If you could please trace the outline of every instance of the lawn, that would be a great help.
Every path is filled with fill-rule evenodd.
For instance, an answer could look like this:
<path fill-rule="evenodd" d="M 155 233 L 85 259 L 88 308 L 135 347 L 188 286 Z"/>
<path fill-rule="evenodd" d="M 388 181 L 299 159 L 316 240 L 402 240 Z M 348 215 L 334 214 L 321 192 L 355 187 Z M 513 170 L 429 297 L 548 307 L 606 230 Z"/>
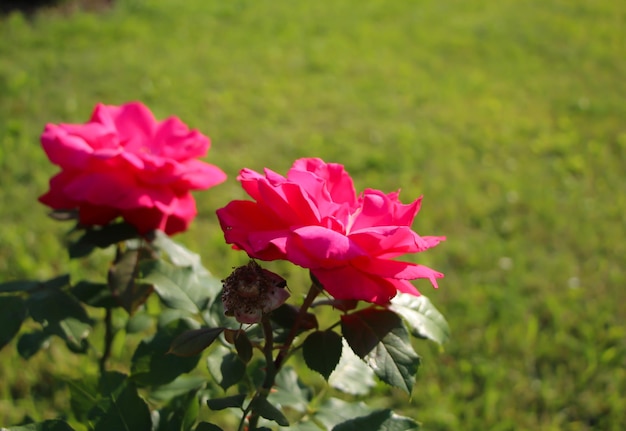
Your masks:
<path fill-rule="evenodd" d="M 96 12 L 45 11 L 29 19 L 15 13 L 0 19 L 0 279 L 45 278 L 78 269 L 67 258 L 59 242 L 68 227 L 46 218 L 46 208 L 36 201 L 54 172 L 37 140 L 46 122 L 86 122 L 96 102 L 115 104 L 140 99 L 160 118 L 175 114 L 213 139 L 207 161 L 219 165 L 230 176 L 226 183 L 196 196 L 200 213 L 191 230 L 175 238 L 202 255 L 207 268 L 221 278 L 246 258 L 225 245 L 213 211 L 232 199 L 244 197 L 235 177 L 242 167 L 285 173 L 296 157 L 319 157 L 346 165 L 359 190 L 369 187 L 390 191 L 401 188 L 405 203 L 423 194 L 424 204 L 413 228 L 423 235 L 447 235 L 447 241 L 416 259 L 446 274 L 437 292 L 421 281 L 418 286 L 448 318 L 453 335 L 443 351 L 424 341 L 415 346 L 424 358 L 411 399 L 390 390 L 387 404 L 422 422 L 425 430 L 626 430 L 626 176 L 626 3 L 612 0 L 474 0 L 292 2 L 288 1 L 118 0 L 111 9 Z M 26 416 L 39 420 L 56 416 L 55 409 L 68 409 L 67 390 L 54 377 L 57 372 L 73 375 L 95 371 L 76 367 L 62 345 L 54 345 L 25 362 L 10 344 L 0 352 L 0 425 L 16 424 Z M 305 273 L 277 265 L 292 279 L 304 281 Z"/>

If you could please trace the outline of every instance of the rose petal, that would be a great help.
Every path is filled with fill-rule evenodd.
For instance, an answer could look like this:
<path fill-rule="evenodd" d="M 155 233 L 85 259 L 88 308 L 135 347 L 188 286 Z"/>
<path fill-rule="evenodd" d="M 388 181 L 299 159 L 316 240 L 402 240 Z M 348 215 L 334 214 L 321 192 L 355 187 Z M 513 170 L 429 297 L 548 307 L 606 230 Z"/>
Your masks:
<path fill-rule="evenodd" d="M 344 300 L 361 300 L 378 304 L 387 304 L 396 294 L 396 285 L 383 278 L 369 275 L 349 266 L 330 269 L 315 269 L 311 271 L 330 295 L 337 299 Z"/>

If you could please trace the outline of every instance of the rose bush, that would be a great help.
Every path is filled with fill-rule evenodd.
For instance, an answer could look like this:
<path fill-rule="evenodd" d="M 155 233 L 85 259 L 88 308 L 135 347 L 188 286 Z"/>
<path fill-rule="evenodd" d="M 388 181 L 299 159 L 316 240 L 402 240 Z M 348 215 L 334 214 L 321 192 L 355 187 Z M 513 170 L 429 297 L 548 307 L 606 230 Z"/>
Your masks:
<path fill-rule="evenodd" d="M 186 230 L 196 214 L 196 204 L 189 190 L 206 189 L 224 181 L 227 176 L 217 167 L 196 159 L 206 154 L 210 146 L 210 139 L 195 130 L 191 130 L 175 116 L 161 122 L 157 121 L 147 107 L 140 103 L 135 102 L 117 106 L 97 105 L 90 120 L 85 124 L 47 124 L 41 138 L 41 143 L 51 162 L 59 166 L 62 171 L 51 179 L 49 191 L 38 199 L 55 210 L 78 210 L 79 222 L 85 226 L 104 225 L 121 216 L 142 234 L 158 228 L 169 235 Z"/>
<path fill-rule="evenodd" d="M 296 161 L 285 177 L 265 168 L 265 176 L 248 169 L 243 169 L 238 177 L 244 189 L 255 201 L 237 200 L 218 210 L 217 214 L 227 242 L 236 248 L 245 250 L 250 257 L 265 260 L 283 259 L 310 270 L 325 289 L 336 299 L 365 301 L 384 305 L 399 292 L 419 295 L 418 291 L 408 280 L 427 278 L 437 288 L 436 279 L 444 275 L 425 266 L 393 259 L 404 254 L 420 252 L 437 245 L 444 237 L 420 236 L 410 228 L 420 207 L 421 197 L 410 204 L 401 204 L 398 192 L 386 194 L 378 190 L 367 189 L 357 197 L 352 180 L 342 165 L 323 161 L 315 157 Z"/>

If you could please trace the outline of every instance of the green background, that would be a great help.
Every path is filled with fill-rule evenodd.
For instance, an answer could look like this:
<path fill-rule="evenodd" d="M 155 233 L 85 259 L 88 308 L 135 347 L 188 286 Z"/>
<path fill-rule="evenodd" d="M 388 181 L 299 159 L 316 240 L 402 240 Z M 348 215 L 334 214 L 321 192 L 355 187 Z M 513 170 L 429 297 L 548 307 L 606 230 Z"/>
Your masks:
<path fill-rule="evenodd" d="M 626 178 L 626 3 L 612 0 L 428 0 L 416 1 L 342 0 L 330 2 L 279 1 L 121 0 L 100 13 L 50 10 L 28 19 L 17 13 L 0 18 L 0 281 L 50 277 L 68 271 L 94 271 L 69 262 L 60 241 L 69 226 L 50 220 L 36 198 L 46 191 L 48 179 L 56 173 L 37 141 L 46 122 L 85 122 L 96 103 L 118 104 L 137 99 L 148 105 L 159 119 L 175 115 L 212 138 L 208 160 L 229 173 L 228 182 L 196 196 L 200 214 L 190 231 L 175 238 L 202 255 L 206 266 L 220 278 L 246 258 L 225 245 L 213 211 L 233 199 L 245 198 L 235 178 L 241 167 L 285 173 L 296 157 L 318 157 L 345 165 L 360 190 L 368 187 L 391 191 L 401 188 L 405 203 L 424 194 L 424 202 L 413 228 L 423 235 L 447 235 L 448 241 L 414 259 L 447 274 L 435 292 L 422 280 L 416 284 L 448 318 L 453 336 L 443 351 L 425 341 L 416 345 L 424 360 L 411 398 L 380 387 L 386 405 L 421 421 L 426 430 L 620 430 L 626 428 L 626 274 Z M 74 376 L 81 372 L 73 355 L 55 344 L 29 361 L 21 360 L 11 344 L 0 352 L 0 424 L 16 423 L 26 415 L 42 420 L 68 408 L 67 392 L 55 377 L 57 372 Z M 296 284 L 306 279 L 303 270 L 273 263 Z"/>

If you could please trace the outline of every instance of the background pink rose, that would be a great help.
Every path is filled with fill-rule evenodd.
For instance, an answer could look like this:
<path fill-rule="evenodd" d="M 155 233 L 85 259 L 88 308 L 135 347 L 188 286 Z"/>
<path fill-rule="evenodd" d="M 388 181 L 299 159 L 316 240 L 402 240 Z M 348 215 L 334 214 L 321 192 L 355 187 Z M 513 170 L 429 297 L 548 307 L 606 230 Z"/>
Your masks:
<path fill-rule="evenodd" d="M 251 257 L 266 260 L 284 259 L 310 270 L 332 296 L 338 299 L 352 299 L 381 304 L 387 303 L 398 291 L 418 295 L 418 291 L 408 280 L 427 277 L 436 288 L 436 281 L 442 274 L 424 266 L 392 259 L 404 254 L 420 252 L 438 244 L 444 237 L 421 237 L 410 228 L 420 206 L 421 198 L 410 204 L 401 204 L 397 192 L 386 194 L 377 190 L 367 189 L 360 196 L 356 195 L 352 180 L 342 165 L 324 162 L 318 158 L 298 159 L 289 171 L 286 178 L 266 168 L 264 176 L 247 169 L 242 170 L 238 178 L 244 189 L 255 201 L 234 201 L 216 211 L 227 242 L 247 252 Z"/>
<path fill-rule="evenodd" d="M 41 138 L 43 147 L 52 163 L 59 165 L 62 171 L 51 179 L 49 191 L 38 199 L 54 209 L 78 209 L 80 222 L 84 225 L 105 225 L 120 216 L 133 225 L 143 234 L 155 229 L 160 229 L 169 235 L 185 230 L 197 213 L 195 202 L 189 190 L 208 188 L 224 181 L 226 176 L 219 168 L 196 159 L 206 154 L 210 145 L 209 139 L 195 130 L 191 130 L 175 116 L 161 122 L 156 121 L 149 109 L 139 102 L 118 106 L 97 105 L 89 122 L 85 124 L 47 124 Z"/>

